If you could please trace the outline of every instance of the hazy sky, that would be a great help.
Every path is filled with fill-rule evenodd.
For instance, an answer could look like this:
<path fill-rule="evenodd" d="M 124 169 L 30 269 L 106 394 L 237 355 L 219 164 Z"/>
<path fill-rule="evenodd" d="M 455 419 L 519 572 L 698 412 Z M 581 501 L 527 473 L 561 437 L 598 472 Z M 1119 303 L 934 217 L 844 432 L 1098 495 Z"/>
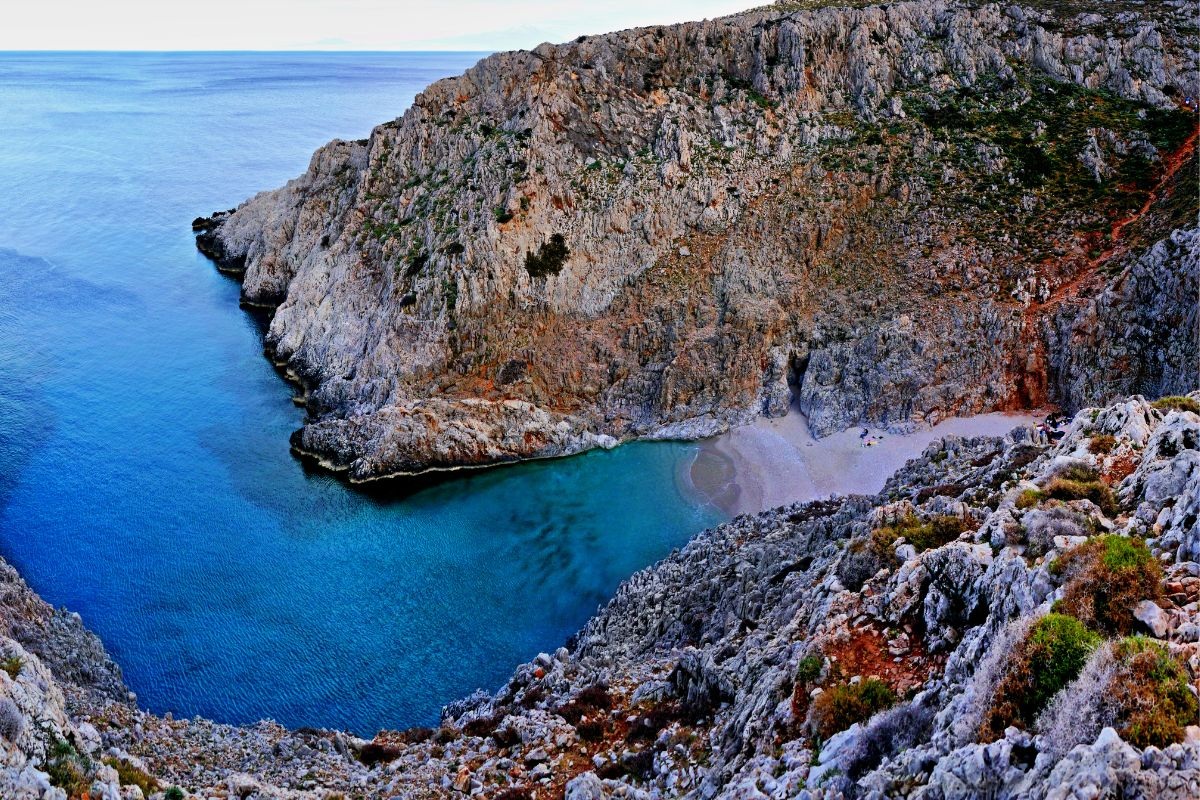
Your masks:
<path fill-rule="evenodd" d="M 183 50 L 210 49 L 440 49 L 489 50 L 528 48 L 545 41 L 560 42 L 584 33 L 599 33 L 628 27 L 714 17 L 762 4 L 767 0 L 498 0 L 447 0 L 443 2 L 403 2 L 384 0 L 4 0 L 3 22 L 0 26 L 0 50 L 29 49 Z"/>

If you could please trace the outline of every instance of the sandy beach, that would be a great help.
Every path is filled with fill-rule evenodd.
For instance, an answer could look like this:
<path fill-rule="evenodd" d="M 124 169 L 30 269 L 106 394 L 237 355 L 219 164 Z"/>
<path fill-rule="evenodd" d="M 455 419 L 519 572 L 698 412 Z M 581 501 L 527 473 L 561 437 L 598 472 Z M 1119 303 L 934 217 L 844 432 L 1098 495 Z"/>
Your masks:
<path fill-rule="evenodd" d="M 1012 413 L 999 412 L 948 420 L 905 434 L 894 434 L 870 427 L 865 438 L 861 425 L 821 439 L 813 438 L 804 415 L 794 409 L 785 417 L 773 419 L 762 418 L 701 443 L 701 448 L 683 479 L 698 495 L 732 515 L 752 513 L 790 503 L 857 493 L 872 494 L 881 490 L 889 476 L 910 459 L 919 455 L 930 442 L 947 435 L 974 436 L 1001 436 L 1019 425 L 1033 424 L 1045 418 L 1047 411 Z M 864 441 L 874 441 L 873 445 L 864 447 Z"/>

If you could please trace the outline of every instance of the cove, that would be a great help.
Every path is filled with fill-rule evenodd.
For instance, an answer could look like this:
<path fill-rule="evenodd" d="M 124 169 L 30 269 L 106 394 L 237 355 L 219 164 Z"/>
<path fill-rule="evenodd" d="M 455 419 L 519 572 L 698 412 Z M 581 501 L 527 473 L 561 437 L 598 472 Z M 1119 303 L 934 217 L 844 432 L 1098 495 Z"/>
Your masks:
<path fill-rule="evenodd" d="M 679 488 L 676 477 L 695 455 L 695 445 L 656 442 L 467 474 L 400 491 L 359 491 L 328 475 L 309 471 L 288 452 L 288 434 L 302 422 L 289 388 L 261 354 L 262 320 L 238 308 L 238 288 L 194 250 L 189 220 L 301 174 L 313 150 L 333 137 L 357 138 L 406 107 L 425 84 L 473 65 L 478 53 L 0 54 L 0 551 L 48 601 L 79 612 L 121 665 L 128 683 L 148 709 L 242 724 L 270 717 L 287 725 L 346 728 L 360 734 L 435 722 L 442 705 L 478 688 L 497 689 L 515 665 L 565 642 L 624 579 L 723 517 Z"/>

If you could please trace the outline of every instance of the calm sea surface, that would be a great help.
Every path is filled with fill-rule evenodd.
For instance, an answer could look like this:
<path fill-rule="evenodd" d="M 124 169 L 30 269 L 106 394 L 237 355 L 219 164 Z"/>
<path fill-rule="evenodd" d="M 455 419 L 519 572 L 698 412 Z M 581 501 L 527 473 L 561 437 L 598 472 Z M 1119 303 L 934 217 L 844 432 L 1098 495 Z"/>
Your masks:
<path fill-rule="evenodd" d="M 238 308 L 238 288 L 195 252 L 188 222 L 301 174 L 315 148 L 332 138 L 363 138 L 373 125 L 399 114 L 428 82 L 468 68 L 480 54 L 0 54 L 0 551 L 49 602 L 76 610 L 103 639 L 146 708 L 239 723 L 270 717 L 289 725 L 336 726 L 362 733 L 436 721 L 441 705 L 479 687 L 497 689 L 516 664 L 564 642 L 625 578 L 719 520 L 716 512 L 679 493 L 676 469 L 695 452 L 688 444 L 637 444 L 611 452 L 487 471 L 400 495 L 370 496 L 303 468 L 288 452 L 288 434 L 303 421 L 287 387 L 261 355 L 261 322 Z"/>

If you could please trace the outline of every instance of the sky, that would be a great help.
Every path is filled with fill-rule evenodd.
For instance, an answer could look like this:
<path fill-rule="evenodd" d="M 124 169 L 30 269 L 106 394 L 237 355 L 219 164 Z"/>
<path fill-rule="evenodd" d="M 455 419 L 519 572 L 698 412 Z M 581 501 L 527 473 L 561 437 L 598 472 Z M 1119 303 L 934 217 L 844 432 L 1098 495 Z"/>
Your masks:
<path fill-rule="evenodd" d="M 715 17 L 763 4 L 768 0 L 466 0 L 419 2 L 390 0 L 4 0 L 3 23 L 0 27 L 0 50 L 501 50 L 531 48 L 544 41 L 562 42 L 583 34 L 594 34 L 630 27 Z"/>

